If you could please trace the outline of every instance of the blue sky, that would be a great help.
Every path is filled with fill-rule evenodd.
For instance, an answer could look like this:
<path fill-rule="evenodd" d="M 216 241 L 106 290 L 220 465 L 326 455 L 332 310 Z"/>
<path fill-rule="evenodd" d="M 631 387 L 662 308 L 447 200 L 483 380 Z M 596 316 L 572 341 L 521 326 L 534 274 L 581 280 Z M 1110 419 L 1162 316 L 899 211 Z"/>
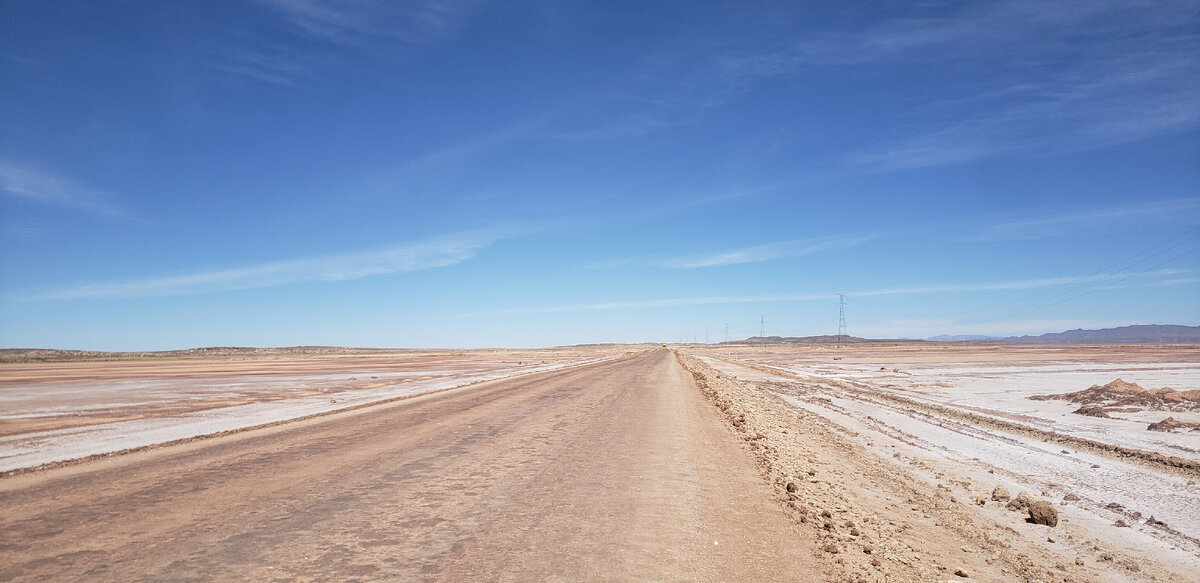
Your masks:
<path fill-rule="evenodd" d="M 838 293 L 846 293 L 848 332 L 870 337 L 926 337 L 942 334 L 1022 334 L 1145 323 L 1200 324 L 1200 11 L 1193 2 L 690 3 L 263 0 L 258 2 L 43 2 L 4 2 L 0 30 L 0 346 L 140 350 L 217 345 L 536 346 L 594 342 L 720 340 L 758 335 L 761 317 L 768 335 L 836 334 Z"/>

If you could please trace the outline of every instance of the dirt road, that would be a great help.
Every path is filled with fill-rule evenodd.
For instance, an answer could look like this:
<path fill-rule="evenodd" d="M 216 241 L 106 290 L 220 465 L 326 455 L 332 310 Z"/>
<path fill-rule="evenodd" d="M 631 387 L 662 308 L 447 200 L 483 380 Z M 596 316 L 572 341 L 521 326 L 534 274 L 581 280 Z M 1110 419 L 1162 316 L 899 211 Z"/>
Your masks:
<path fill-rule="evenodd" d="M 771 487 L 671 353 L 657 350 L 602 363 L 522 377 L 275 427 L 0 480 L 0 579 L 7 580 L 531 580 L 656 580 L 755 581 L 819 579 L 813 544 L 773 500 Z"/>

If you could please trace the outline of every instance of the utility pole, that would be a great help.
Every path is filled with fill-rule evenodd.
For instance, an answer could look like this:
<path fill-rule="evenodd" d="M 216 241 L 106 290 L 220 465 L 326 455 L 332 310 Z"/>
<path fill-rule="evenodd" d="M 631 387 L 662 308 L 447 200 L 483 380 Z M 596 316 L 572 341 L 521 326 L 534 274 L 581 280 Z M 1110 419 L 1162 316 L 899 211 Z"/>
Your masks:
<path fill-rule="evenodd" d="M 726 322 L 725 327 L 724 341 L 727 343 L 729 342 L 729 335 L 728 322 L 727 324 Z"/>
<path fill-rule="evenodd" d="M 709 330 L 710 329 L 706 328 L 706 339 L 705 344 L 709 344 L 710 343 L 709 336 Z"/>
<path fill-rule="evenodd" d="M 846 336 L 845 305 L 845 294 L 839 294 L 839 321 L 838 328 L 837 347 L 840 348 L 844 337 Z"/>
<path fill-rule="evenodd" d="M 764 316 L 760 316 L 760 333 L 759 337 L 761 338 L 765 338 L 765 318 Z"/>

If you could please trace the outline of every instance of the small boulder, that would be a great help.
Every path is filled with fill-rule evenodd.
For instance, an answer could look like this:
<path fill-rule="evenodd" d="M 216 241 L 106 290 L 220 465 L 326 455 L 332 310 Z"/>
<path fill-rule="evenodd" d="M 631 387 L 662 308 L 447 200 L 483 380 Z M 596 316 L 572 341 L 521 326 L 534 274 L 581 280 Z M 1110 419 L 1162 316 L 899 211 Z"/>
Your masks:
<path fill-rule="evenodd" d="M 793 482 L 789 481 L 786 485 L 786 490 L 788 493 L 792 493 L 797 491 L 798 490 L 798 486 Z"/>
<path fill-rule="evenodd" d="M 1051 527 L 1056 527 L 1058 520 L 1058 514 L 1053 505 L 1048 502 L 1039 500 L 1032 503 L 1028 510 L 1029 514 L 1029 522 L 1044 525 Z"/>
<path fill-rule="evenodd" d="M 1086 405 L 1072 412 L 1075 414 L 1086 416 L 1101 418 L 1111 418 L 1106 409 L 1102 406 Z"/>
<path fill-rule="evenodd" d="M 993 489 L 991 497 L 993 501 L 1007 501 L 1010 499 L 1010 495 L 1008 491 L 1003 485 L 998 485 Z"/>
<path fill-rule="evenodd" d="M 1038 500 L 1025 491 L 1019 493 L 1017 497 L 1010 500 L 1006 507 L 1010 510 L 1017 511 L 1026 511 Z"/>

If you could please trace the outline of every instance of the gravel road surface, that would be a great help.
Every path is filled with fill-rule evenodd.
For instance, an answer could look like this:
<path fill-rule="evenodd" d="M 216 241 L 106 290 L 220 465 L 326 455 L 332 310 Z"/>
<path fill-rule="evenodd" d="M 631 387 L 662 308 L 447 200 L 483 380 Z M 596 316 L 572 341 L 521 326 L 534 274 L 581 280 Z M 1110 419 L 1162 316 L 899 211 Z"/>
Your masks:
<path fill-rule="evenodd" d="M 813 561 L 814 544 L 780 508 L 755 463 L 669 350 L 656 350 L 602 363 L 520 377 L 274 427 L 0 479 L 4 511 L 0 517 L 0 580 L 38 581 L 53 580 L 491 580 L 760 581 L 820 578 Z"/>

